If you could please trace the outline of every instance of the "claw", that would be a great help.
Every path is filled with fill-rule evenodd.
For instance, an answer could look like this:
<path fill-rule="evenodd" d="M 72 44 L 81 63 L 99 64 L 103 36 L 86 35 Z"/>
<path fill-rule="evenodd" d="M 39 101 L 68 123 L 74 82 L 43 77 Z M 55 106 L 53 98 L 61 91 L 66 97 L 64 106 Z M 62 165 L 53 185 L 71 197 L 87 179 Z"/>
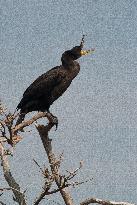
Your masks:
<path fill-rule="evenodd" d="M 54 124 L 56 128 L 55 131 L 57 130 L 58 126 L 58 118 L 54 116 L 53 119 L 52 123 Z"/>
<path fill-rule="evenodd" d="M 56 128 L 55 131 L 56 131 L 58 127 L 58 118 L 55 116 L 51 115 L 50 123 L 54 126 L 54 124 Z M 50 114 L 51 114 L 51 113 L 50 112 Z"/>
<path fill-rule="evenodd" d="M 58 118 L 48 111 L 48 112 L 50 115 L 50 116 L 49 120 L 50 124 L 54 126 L 54 124 L 56 128 L 55 131 L 56 131 L 58 127 Z"/>

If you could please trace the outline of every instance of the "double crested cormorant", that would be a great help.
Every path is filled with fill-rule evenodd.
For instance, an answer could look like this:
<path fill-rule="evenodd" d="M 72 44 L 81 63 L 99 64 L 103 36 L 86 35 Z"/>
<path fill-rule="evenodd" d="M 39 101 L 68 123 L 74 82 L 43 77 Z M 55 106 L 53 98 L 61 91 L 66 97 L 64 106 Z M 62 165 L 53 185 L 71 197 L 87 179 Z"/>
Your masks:
<path fill-rule="evenodd" d="M 70 85 L 72 81 L 78 74 L 80 70 L 80 66 L 78 62 L 75 61 L 83 55 L 85 55 L 94 51 L 94 49 L 88 50 L 82 50 L 84 42 L 84 34 L 83 36 L 80 45 L 74 47 L 70 50 L 65 51 L 61 57 L 62 65 L 58 66 L 55 67 L 38 77 L 26 90 L 23 95 L 23 97 L 17 107 L 17 110 L 20 109 L 20 113 L 19 117 L 17 121 L 17 124 L 21 123 L 24 119 L 26 114 L 33 111 L 40 111 L 45 112 L 45 111 L 49 112 L 50 105 L 52 105 L 54 101 L 60 97 L 67 89 Z"/>

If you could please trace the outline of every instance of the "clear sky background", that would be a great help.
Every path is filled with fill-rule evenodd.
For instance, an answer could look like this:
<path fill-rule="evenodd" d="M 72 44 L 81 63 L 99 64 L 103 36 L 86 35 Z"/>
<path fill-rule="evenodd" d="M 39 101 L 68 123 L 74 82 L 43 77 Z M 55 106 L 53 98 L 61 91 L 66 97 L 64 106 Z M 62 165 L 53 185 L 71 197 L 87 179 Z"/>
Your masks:
<path fill-rule="evenodd" d="M 72 189 L 72 194 L 76 203 L 87 197 L 94 196 L 100 198 L 121 201 L 137 202 L 137 141 L 137 1 L 133 0 L 57 0 L 46 1 L 42 0 L 0 0 L 0 98 L 10 110 L 14 111 L 21 98 L 24 91 L 38 76 L 53 67 L 60 64 L 60 59 L 63 52 L 79 44 L 83 33 L 87 35 L 85 42 L 85 48 L 96 48 L 96 52 L 80 59 L 81 71 L 64 95 L 53 104 L 51 111 L 59 118 L 59 127 L 57 131 L 52 131 L 51 135 L 56 153 L 60 154 L 64 149 L 64 159 L 62 170 L 77 168 L 80 160 L 84 160 L 84 166 L 78 178 L 80 181 L 89 178 L 94 178 L 90 182 L 76 189 Z M 34 157 L 41 165 L 48 163 L 38 135 L 33 126 L 32 132 L 24 134 L 24 138 L 21 143 L 17 146 L 11 165 L 15 177 L 24 189 L 28 188 L 27 192 L 29 204 L 31 204 L 36 195 L 40 192 L 42 184 L 41 182 L 42 178 L 37 167 L 32 160 Z M 46 204 L 64 204 L 58 194 L 47 198 Z M 13 204 L 9 199 L 11 195 L 6 193 L 2 196 L 8 204 Z M 0 187 L 6 186 L 0 170 Z M 45 119 L 41 122 L 45 123 Z M 45 204 L 44 200 L 41 204 Z"/>

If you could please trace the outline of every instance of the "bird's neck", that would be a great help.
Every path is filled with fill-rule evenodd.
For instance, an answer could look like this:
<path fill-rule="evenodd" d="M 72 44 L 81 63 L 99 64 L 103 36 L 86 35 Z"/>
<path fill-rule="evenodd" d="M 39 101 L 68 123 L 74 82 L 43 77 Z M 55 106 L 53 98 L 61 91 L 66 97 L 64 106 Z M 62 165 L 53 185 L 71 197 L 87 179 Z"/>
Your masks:
<path fill-rule="evenodd" d="M 65 69 L 73 70 L 75 67 L 76 66 L 80 64 L 76 61 L 71 59 L 72 58 L 66 57 L 68 58 L 64 58 L 62 61 L 62 64 Z"/>
<path fill-rule="evenodd" d="M 77 61 L 73 61 L 72 64 L 63 65 L 63 69 L 64 69 L 68 76 L 70 76 L 70 78 L 71 80 L 77 76 L 80 70 L 80 66 L 78 62 Z"/>
<path fill-rule="evenodd" d="M 75 65 L 74 61 L 70 62 L 69 63 L 67 62 L 62 63 L 64 69 L 71 70 L 73 69 Z"/>

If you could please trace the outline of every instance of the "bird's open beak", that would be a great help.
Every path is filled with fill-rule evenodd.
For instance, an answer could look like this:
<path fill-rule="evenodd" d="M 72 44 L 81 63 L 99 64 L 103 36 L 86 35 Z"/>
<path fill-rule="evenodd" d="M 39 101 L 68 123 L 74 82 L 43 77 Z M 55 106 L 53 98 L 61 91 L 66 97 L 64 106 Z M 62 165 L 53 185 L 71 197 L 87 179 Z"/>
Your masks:
<path fill-rule="evenodd" d="M 92 49 L 90 50 L 81 50 L 81 56 L 89 54 L 94 52 L 95 50 L 96 49 Z"/>
<path fill-rule="evenodd" d="M 94 52 L 95 51 L 94 47 L 93 49 L 87 50 L 81 50 L 81 54 L 80 52 L 81 56 L 89 54 Z M 80 45 L 81 49 L 83 48 L 84 44 L 84 39 L 85 35 L 83 35 Z"/>

